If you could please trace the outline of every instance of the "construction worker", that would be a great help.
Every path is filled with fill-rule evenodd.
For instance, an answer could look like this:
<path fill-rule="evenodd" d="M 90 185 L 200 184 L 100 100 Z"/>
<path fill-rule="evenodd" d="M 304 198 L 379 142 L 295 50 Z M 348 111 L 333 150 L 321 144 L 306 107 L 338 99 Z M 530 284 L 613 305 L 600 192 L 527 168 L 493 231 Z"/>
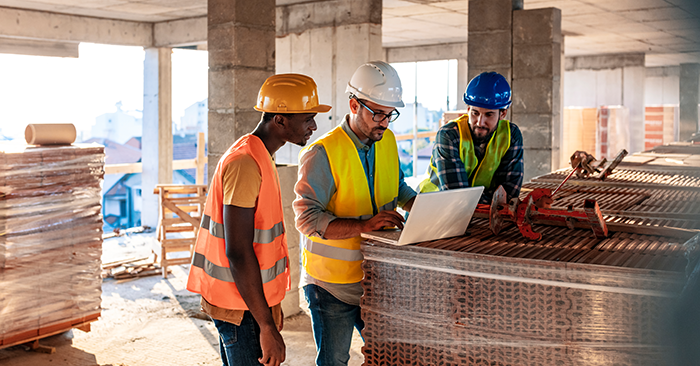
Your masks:
<path fill-rule="evenodd" d="M 486 72 L 478 75 L 470 81 L 464 94 L 464 101 L 468 106 L 468 113 L 442 126 L 437 133 L 428 171 L 429 177 L 420 184 L 420 192 L 427 192 L 476 186 L 485 186 L 479 203 L 490 204 L 494 192 L 499 186 L 503 186 L 509 199 L 519 195 L 524 173 L 523 160 L 522 134 L 517 126 L 505 119 L 507 110 L 511 103 L 511 88 L 503 76 L 495 72 Z"/>
<path fill-rule="evenodd" d="M 219 160 L 210 187 L 200 229 L 197 238 L 187 285 L 188 290 L 202 295 L 201 310 L 212 318 L 219 333 L 220 350 L 223 365 L 278 365 L 285 360 L 285 346 L 280 333 L 283 316 L 280 304 L 290 286 L 289 263 L 281 197 L 277 174 L 272 155 L 288 141 L 303 147 L 317 128 L 314 118 L 316 114 L 329 111 L 332 107 L 319 104 L 316 85 L 312 78 L 298 74 L 282 74 L 269 77 L 260 89 L 255 110 L 263 112 L 261 119 L 254 131 L 238 139 Z"/>
<path fill-rule="evenodd" d="M 361 266 L 363 257 L 360 251 L 360 233 L 391 227 L 403 228 L 404 218 L 394 210 L 398 205 L 409 211 L 417 194 L 405 182 L 400 168 L 396 140 L 388 125 L 400 115 L 396 108 L 403 108 L 401 82 L 395 69 L 387 63 L 376 61 L 361 65 L 355 72 L 348 84 L 350 114 L 346 115 L 341 124 L 300 152 L 299 179 L 295 187 L 297 197 L 293 205 L 296 216 L 296 226 L 303 235 L 301 249 L 301 274 L 300 285 L 304 290 L 311 313 L 314 337 L 317 349 L 316 366 L 347 365 L 354 326 L 360 333 L 364 327 L 360 312 L 360 298 L 363 292 L 360 282 L 363 277 Z"/>

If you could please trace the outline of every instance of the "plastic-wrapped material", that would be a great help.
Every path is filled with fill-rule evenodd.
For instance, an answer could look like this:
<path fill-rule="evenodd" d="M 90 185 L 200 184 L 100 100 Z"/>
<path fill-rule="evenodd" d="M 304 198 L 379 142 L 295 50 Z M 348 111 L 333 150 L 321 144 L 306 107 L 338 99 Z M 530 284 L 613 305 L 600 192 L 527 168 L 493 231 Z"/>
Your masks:
<path fill-rule="evenodd" d="M 368 235 L 362 245 L 364 271 L 362 307 L 365 365 L 665 365 L 669 359 L 668 326 L 671 315 L 670 306 L 683 289 L 687 267 L 698 262 L 698 235 L 685 244 L 677 239 L 616 232 L 607 239 L 595 239 L 590 231 L 548 227 L 542 242 L 534 242 L 523 238 L 515 227 L 511 227 L 494 236 L 489 232 L 487 220 L 474 220 L 469 228 L 471 235 L 400 247 L 384 244 Z"/>
<path fill-rule="evenodd" d="M 101 293 L 100 260 L 102 247 L 101 183 L 104 173 L 104 148 L 97 145 L 75 145 L 60 147 L 0 146 L 0 260 L 0 347 L 5 346 L 52 332 L 70 329 L 74 325 L 97 319 L 100 313 Z"/>

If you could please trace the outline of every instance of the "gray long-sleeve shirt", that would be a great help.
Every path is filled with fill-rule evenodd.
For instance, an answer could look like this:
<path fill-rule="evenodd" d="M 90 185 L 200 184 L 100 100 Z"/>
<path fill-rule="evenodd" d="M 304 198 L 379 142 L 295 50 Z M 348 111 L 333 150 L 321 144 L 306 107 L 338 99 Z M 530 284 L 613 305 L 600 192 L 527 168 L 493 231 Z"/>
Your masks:
<path fill-rule="evenodd" d="M 317 144 L 308 149 L 300 156 L 299 167 L 299 177 L 295 186 L 296 198 L 293 204 L 296 218 L 296 227 L 302 234 L 324 238 L 325 232 L 330 222 L 337 218 L 334 214 L 326 209 L 331 198 L 336 193 L 336 186 L 331 170 L 327 153 L 321 144 Z M 349 126 L 348 115 L 346 115 L 341 127 L 351 139 L 356 147 L 364 168 L 372 200 L 374 214 L 378 214 L 374 198 L 374 176 L 375 148 L 373 144 L 369 145 L 363 144 Z M 347 284 L 333 284 L 318 280 L 312 277 L 305 272 L 302 265 L 300 285 L 314 284 L 323 288 L 342 301 L 354 305 L 359 305 L 362 289 L 359 283 Z M 399 206 L 403 206 L 412 198 L 416 196 L 416 192 L 404 182 L 404 174 L 399 170 L 399 183 L 398 202 Z"/>

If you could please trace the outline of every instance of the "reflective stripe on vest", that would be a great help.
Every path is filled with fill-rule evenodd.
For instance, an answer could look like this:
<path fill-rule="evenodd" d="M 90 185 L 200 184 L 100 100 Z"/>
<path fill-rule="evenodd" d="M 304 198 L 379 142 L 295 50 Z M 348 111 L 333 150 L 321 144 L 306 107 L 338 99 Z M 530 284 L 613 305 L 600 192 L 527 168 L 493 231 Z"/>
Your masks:
<path fill-rule="evenodd" d="M 203 269 L 205 273 L 214 278 L 224 282 L 235 283 L 233 276 L 229 267 L 221 267 L 211 262 L 203 255 L 199 253 L 194 253 L 192 265 Z M 278 276 L 284 273 L 287 267 L 287 256 L 277 261 L 272 267 L 260 271 L 263 284 L 273 281 Z"/>
<path fill-rule="evenodd" d="M 497 127 L 488 144 L 483 159 L 479 162 L 474 151 L 474 146 L 469 125 L 469 118 L 466 114 L 451 122 L 456 122 L 460 133 L 460 160 L 463 162 L 467 175 L 470 179 L 470 186 L 483 186 L 490 189 L 493 176 L 503 157 L 510 147 L 511 136 L 510 135 L 510 122 L 507 120 L 500 120 Z M 439 179 L 437 171 L 432 155 L 428 169 L 429 177 L 424 180 L 420 185 L 420 192 L 431 192 L 439 190 Z"/>
<path fill-rule="evenodd" d="M 284 222 L 279 222 L 270 229 L 264 230 L 254 228 L 254 237 L 253 242 L 261 244 L 267 244 L 273 242 L 278 237 L 284 233 Z M 212 220 L 209 215 L 204 215 L 201 222 L 201 228 L 209 230 L 210 234 L 220 239 L 224 239 L 224 227 L 222 223 L 218 223 Z"/>
<path fill-rule="evenodd" d="M 354 143 L 340 125 L 306 148 L 307 149 L 316 144 L 322 144 L 327 154 L 336 187 L 336 191 L 325 208 L 339 218 L 366 220 L 374 216 L 374 211 L 366 174 Z M 360 251 L 361 236 L 339 240 L 328 240 L 306 235 L 303 239 L 302 252 L 302 264 L 307 274 L 321 281 L 332 283 L 357 283 L 363 278 L 361 264 L 363 257 Z M 397 207 L 399 180 L 398 152 L 394 135 L 390 130 L 385 130 L 382 140 L 375 142 L 374 180 L 375 204 L 379 211 L 393 210 Z"/>
<path fill-rule="evenodd" d="M 269 153 L 263 142 L 256 136 L 249 134 L 240 138 L 221 158 L 217 164 L 211 183 L 202 219 L 201 228 L 197 236 L 187 284 L 187 290 L 200 294 L 211 304 L 224 309 L 247 310 L 248 308 L 240 294 L 231 274 L 230 264 L 226 255 L 225 230 L 223 223 L 223 215 L 224 205 L 222 176 L 226 166 L 240 156 L 246 155 L 254 159 L 261 175 L 261 182 L 254 213 L 254 225 L 253 248 L 259 265 L 265 298 L 270 306 L 280 303 L 291 286 L 282 201 L 276 170 Z"/>

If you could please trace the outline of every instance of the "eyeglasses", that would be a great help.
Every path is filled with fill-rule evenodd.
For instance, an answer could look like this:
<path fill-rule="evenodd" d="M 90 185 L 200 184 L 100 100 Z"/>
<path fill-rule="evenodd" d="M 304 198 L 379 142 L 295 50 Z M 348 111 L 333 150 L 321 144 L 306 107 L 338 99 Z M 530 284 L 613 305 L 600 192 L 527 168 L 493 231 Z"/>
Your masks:
<path fill-rule="evenodd" d="M 386 119 L 388 119 L 389 123 L 394 122 L 399 117 L 400 113 L 395 109 L 388 114 L 373 111 L 359 99 L 355 98 L 356 101 L 373 115 L 372 120 L 377 123 L 381 123 Z"/>

